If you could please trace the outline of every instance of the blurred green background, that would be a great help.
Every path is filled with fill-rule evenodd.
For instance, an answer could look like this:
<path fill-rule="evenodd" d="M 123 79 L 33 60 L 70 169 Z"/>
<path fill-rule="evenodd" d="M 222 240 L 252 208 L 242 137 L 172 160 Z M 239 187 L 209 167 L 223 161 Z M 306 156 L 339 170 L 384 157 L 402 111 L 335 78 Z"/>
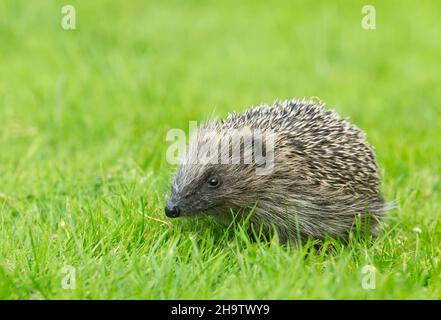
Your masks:
<path fill-rule="evenodd" d="M 202 1 L 50 1 L 1 0 L 0 8 L 0 297 L 7 298 L 407 298 L 441 298 L 440 261 L 441 227 L 439 221 L 441 207 L 440 152 L 441 124 L 441 26 L 440 22 L 441 2 L 437 1 Z M 386 199 L 397 200 L 400 208 L 392 213 L 390 234 L 373 246 L 361 244 L 338 247 L 335 252 L 321 251 L 304 261 L 301 250 L 283 248 L 275 244 L 252 244 L 235 234 L 227 241 L 219 240 L 220 227 L 209 221 L 168 221 L 162 213 L 172 168 L 165 160 L 165 133 L 172 128 L 188 129 L 188 121 L 204 119 L 214 114 L 220 116 L 265 102 L 294 97 L 318 97 L 366 131 L 369 140 L 375 147 L 381 168 Z M 367 291 L 360 287 L 360 267 L 370 262 L 379 269 L 377 289 Z M 64 275 L 60 270 L 66 265 L 73 265 L 77 271 L 76 289 L 66 290 L 59 287 Z M 63 30 L 61 8 L 68 3 L 76 8 L 76 30 Z M 367 4 L 375 5 L 376 30 L 361 29 L 362 7 Z"/>

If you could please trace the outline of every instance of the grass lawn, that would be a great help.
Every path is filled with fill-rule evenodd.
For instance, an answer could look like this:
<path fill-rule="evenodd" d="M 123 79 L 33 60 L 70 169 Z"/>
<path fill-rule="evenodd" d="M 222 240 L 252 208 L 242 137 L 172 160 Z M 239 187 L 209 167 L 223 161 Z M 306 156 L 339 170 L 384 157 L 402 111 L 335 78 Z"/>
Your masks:
<path fill-rule="evenodd" d="M 441 299 L 441 90 L 441 2 L 429 1 L 251 1 L 49 1 L 1 0 L 0 5 L 0 298 L 9 299 L 200 299 L 204 298 L 327 299 Z M 172 128 L 188 129 L 188 122 L 243 109 L 252 105 L 293 97 L 318 97 L 367 132 L 369 142 L 375 146 L 381 170 L 385 198 L 397 202 L 379 240 L 342 242 L 329 239 L 320 247 L 281 246 L 275 240 L 269 243 L 251 242 L 240 227 L 226 230 L 210 220 L 166 219 L 163 210 L 168 193 L 173 166 L 167 163 L 165 134 Z M 76 30 L 63 30 L 61 8 L 67 3 L 76 6 Z M 363 30 L 361 8 L 367 3 L 376 7 L 376 30 Z M 363 289 L 365 265 L 375 266 L 375 289 Z"/>

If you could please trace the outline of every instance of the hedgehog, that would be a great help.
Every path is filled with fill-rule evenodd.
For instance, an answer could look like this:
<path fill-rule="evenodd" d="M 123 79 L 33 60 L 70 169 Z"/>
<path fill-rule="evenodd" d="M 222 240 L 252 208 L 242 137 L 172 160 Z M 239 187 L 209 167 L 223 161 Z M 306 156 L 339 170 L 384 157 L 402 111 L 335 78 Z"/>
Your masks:
<path fill-rule="evenodd" d="M 177 169 L 171 185 L 171 192 L 165 207 L 165 214 L 169 217 L 196 217 L 208 215 L 227 225 L 238 219 L 246 219 L 248 226 L 253 232 L 258 230 L 260 235 L 267 235 L 275 231 L 282 242 L 301 239 L 346 238 L 359 225 L 358 231 L 362 234 L 378 235 L 380 222 L 390 208 L 381 195 L 377 161 L 373 149 L 367 142 L 365 133 L 347 119 L 340 117 L 335 110 L 326 109 L 324 102 L 312 100 L 293 100 L 277 101 L 269 105 L 263 104 L 240 113 L 229 114 L 227 118 L 219 120 L 214 119 L 204 122 L 191 137 L 186 151 Z"/>

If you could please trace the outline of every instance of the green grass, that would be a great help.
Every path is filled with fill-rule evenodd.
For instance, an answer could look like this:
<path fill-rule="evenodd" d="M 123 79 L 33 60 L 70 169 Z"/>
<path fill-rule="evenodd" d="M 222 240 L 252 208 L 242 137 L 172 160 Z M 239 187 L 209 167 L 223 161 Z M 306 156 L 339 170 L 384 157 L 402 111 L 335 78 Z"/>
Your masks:
<path fill-rule="evenodd" d="M 440 1 L 370 1 L 377 9 L 377 30 L 366 31 L 360 28 L 362 1 L 279 1 L 270 3 L 266 1 L 69 1 L 77 10 L 77 30 L 67 31 L 60 28 L 62 1 L 1 0 L 0 7 L 0 297 L 9 299 L 208 298 L 326 299 L 441 298 L 441 168 L 441 49 Z M 213 114 L 221 116 L 257 104 L 285 98 L 317 96 L 367 132 L 369 141 L 375 146 L 382 171 L 384 197 L 396 201 L 400 207 L 392 212 L 381 238 L 373 242 L 352 240 L 348 244 L 328 239 L 323 246 L 283 247 L 276 242 L 251 242 L 240 227 L 225 229 L 208 220 L 168 220 L 163 213 L 173 167 L 165 161 L 165 133 L 172 128 L 188 128 L 188 120 L 201 120 Z M 375 290 L 362 289 L 362 267 L 368 264 L 377 267 Z M 65 264 L 76 268 L 76 289 L 66 291 L 61 285 Z"/>

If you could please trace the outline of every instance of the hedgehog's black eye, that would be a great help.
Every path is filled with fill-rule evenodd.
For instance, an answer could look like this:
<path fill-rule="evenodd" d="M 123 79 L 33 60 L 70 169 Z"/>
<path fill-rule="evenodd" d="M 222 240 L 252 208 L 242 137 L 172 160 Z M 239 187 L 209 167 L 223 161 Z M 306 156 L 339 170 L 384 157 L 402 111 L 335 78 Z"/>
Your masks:
<path fill-rule="evenodd" d="M 217 176 L 211 176 L 208 180 L 208 186 L 211 188 L 218 188 L 221 184 L 221 179 Z"/>

